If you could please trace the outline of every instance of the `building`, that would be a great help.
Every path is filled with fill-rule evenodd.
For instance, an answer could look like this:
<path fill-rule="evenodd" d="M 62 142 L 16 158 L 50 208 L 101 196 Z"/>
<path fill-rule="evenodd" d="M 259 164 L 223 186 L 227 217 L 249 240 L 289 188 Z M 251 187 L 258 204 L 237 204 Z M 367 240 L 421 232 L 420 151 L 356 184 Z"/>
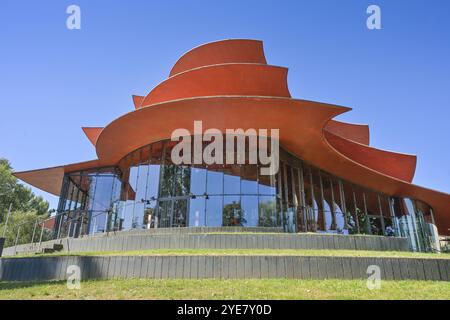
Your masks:
<path fill-rule="evenodd" d="M 369 127 L 332 120 L 337 116 L 352 109 L 346 107 L 291 98 L 287 83 L 287 68 L 267 65 L 261 41 L 239 39 L 219 41 L 199 46 L 184 54 L 173 67 L 168 78 L 144 96 L 133 96 L 135 110 L 113 121 L 105 127 L 83 128 L 85 134 L 96 149 L 98 159 L 51 168 L 15 173 L 18 178 L 36 187 L 60 197 L 57 220 L 54 227 L 55 237 L 74 236 L 140 228 L 237 226 L 281 229 L 287 232 L 315 232 L 408 237 L 412 250 L 429 251 L 438 248 L 438 233 L 448 236 L 450 225 L 450 195 L 412 184 L 416 163 L 416 156 L 377 149 L 369 146 Z M 224 164 L 216 163 L 174 164 L 171 153 L 179 142 L 170 140 L 174 130 L 183 128 L 193 133 L 195 121 L 202 121 L 203 130 L 215 128 L 224 133 L 229 129 L 279 129 L 279 170 L 273 175 L 261 175 L 261 170 L 267 163 L 250 161 L 252 135 L 246 136 L 245 164 Z M 200 142 L 201 152 L 208 148 L 209 142 Z M 273 147 L 275 139 L 267 139 L 268 144 Z"/>

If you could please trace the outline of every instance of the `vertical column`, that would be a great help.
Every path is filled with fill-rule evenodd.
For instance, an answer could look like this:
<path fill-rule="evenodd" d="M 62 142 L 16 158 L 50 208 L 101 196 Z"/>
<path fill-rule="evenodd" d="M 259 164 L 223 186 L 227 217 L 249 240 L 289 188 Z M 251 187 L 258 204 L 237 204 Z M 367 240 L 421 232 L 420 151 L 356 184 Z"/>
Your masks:
<path fill-rule="evenodd" d="M 353 185 L 352 187 L 352 193 L 354 208 L 354 217 L 357 229 L 357 233 L 359 234 L 360 233 L 360 229 L 358 213 L 357 203 L 356 196 Z"/>
<path fill-rule="evenodd" d="M 307 226 L 305 213 L 306 205 L 306 201 L 304 183 L 303 169 L 303 165 L 301 161 L 298 168 L 299 176 L 299 180 L 300 200 L 300 212 L 302 224 L 302 231 L 307 232 Z"/>
<path fill-rule="evenodd" d="M 383 234 L 383 235 L 386 234 L 385 229 L 385 224 L 383 214 L 381 203 L 380 195 L 378 194 L 377 193 L 377 198 L 379 210 L 380 218 L 381 222 L 381 226 Z"/>

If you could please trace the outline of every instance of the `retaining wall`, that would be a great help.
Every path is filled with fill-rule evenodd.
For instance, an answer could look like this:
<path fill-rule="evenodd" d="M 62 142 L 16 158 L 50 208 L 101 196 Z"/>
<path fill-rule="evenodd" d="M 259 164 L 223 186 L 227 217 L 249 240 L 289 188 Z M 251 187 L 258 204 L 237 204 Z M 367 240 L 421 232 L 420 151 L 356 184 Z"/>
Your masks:
<path fill-rule="evenodd" d="M 368 279 L 367 266 L 375 265 L 379 266 L 381 271 L 381 279 L 390 280 L 425 280 L 450 281 L 450 259 L 384 258 L 338 257 L 278 256 L 60 256 L 58 257 L 6 258 L 0 259 L 0 279 L 4 281 L 35 281 L 64 280 L 68 278 L 67 267 L 73 265 L 79 266 L 82 280 L 93 279 L 138 278 L 165 279 L 171 278 L 196 279 L 210 278 L 223 279 L 281 278 L 300 279 Z"/>

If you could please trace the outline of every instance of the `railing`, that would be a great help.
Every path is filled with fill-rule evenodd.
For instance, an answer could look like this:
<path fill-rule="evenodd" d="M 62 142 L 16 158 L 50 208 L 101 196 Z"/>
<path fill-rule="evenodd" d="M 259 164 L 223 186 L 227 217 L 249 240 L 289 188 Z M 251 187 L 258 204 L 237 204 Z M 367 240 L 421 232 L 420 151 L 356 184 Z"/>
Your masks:
<path fill-rule="evenodd" d="M 28 244 L 32 247 L 38 245 L 39 251 L 42 247 L 42 242 L 53 240 L 61 238 L 62 234 L 61 233 L 63 224 L 69 224 L 68 232 L 65 237 L 74 237 L 77 235 L 73 232 L 70 233 L 72 224 L 78 221 L 79 217 L 64 219 L 68 213 L 60 213 L 44 219 L 38 218 L 32 221 L 27 221 L 19 224 L 12 227 L 14 238 L 5 239 L 9 242 L 9 246 L 14 246 L 14 252 L 17 253 L 17 245 Z M 8 227 L 5 223 L 3 230 L 3 234 L 6 234 Z M 81 221 L 81 227 L 84 219 L 87 219 L 83 213 Z M 25 229 L 28 231 L 25 237 L 21 238 Z M 31 230 L 28 226 L 33 225 L 31 234 L 28 232 Z M 80 231 L 77 236 L 80 237 L 82 229 L 80 227 Z M 58 227 L 56 232 L 56 227 Z"/>

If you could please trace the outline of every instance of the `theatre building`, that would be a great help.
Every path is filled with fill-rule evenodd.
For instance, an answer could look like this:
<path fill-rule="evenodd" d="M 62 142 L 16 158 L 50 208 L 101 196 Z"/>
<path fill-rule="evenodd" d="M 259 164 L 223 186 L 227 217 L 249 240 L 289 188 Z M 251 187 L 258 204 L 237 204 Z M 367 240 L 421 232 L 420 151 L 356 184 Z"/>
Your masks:
<path fill-rule="evenodd" d="M 156 228 L 243 227 L 298 233 L 303 232 L 348 234 L 364 234 L 389 237 L 407 237 L 412 251 L 431 251 L 436 248 L 438 235 L 448 235 L 450 226 L 450 195 L 412 184 L 416 165 L 416 156 L 377 149 L 369 145 L 369 125 L 344 123 L 333 118 L 351 110 L 347 107 L 292 98 L 288 89 L 286 68 L 268 65 L 261 41 L 236 39 L 213 42 L 199 46 L 186 53 L 175 63 L 167 78 L 145 95 L 133 97 L 134 109 L 103 127 L 82 128 L 96 150 L 97 158 L 84 162 L 43 169 L 14 173 L 18 178 L 36 187 L 60 197 L 54 232 L 54 237 L 78 237 L 106 232 Z M 173 161 L 172 152 L 179 142 L 170 140 L 174 130 L 182 128 L 194 133 L 194 123 L 201 121 L 203 131 L 213 128 L 223 133 L 225 154 L 226 129 L 255 130 L 258 134 L 264 128 L 269 136 L 272 129 L 279 129 L 278 170 L 272 174 L 261 174 L 268 165 L 259 158 L 251 162 L 251 134 L 245 137 L 244 162 L 223 163 L 198 162 L 177 164 Z M 258 139 L 257 151 L 274 152 L 274 138 Z M 212 142 L 200 142 L 200 152 L 206 151 Z M 399 126 L 408 131 L 407 124 L 399 121 Z"/>

